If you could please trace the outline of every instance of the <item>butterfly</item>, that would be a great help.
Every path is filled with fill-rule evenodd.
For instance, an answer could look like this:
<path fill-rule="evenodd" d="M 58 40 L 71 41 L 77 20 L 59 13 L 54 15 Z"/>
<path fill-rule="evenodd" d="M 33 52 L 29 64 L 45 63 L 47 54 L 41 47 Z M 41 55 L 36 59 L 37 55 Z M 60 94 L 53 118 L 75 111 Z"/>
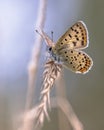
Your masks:
<path fill-rule="evenodd" d="M 90 56 L 84 52 L 82 50 L 89 46 L 89 42 L 88 31 L 86 26 L 83 21 L 79 21 L 76 23 L 67 30 L 59 39 L 55 44 L 49 37 L 48 37 L 46 33 L 42 31 L 40 34 L 45 40 L 47 44 L 49 47 L 50 54 L 52 55 L 53 59 L 57 61 L 67 68 L 76 73 L 79 73 L 84 74 L 88 72 L 91 68 L 93 64 L 93 62 Z M 39 33 L 38 30 L 37 32 Z"/>

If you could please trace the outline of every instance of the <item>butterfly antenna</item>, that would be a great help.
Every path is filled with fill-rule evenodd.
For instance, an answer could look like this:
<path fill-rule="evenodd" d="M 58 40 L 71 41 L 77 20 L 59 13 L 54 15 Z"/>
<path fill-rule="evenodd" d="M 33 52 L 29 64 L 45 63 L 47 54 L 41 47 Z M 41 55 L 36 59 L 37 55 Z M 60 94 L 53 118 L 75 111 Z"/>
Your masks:
<path fill-rule="evenodd" d="M 53 45 L 54 47 L 54 43 L 53 42 L 44 31 L 38 30 L 40 31 L 36 30 L 35 30 L 46 42 L 47 45 L 52 47 Z"/>
<path fill-rule="evenodd" d="M 44 38 L 42 34 L 42 33 L 37 30 L 34 30 L 43 38 Z"/>
<path fill-rule="evenodd" d="M 52 42 L 53 40 L 53 31 L 51 31 L 51 32 Z"/>

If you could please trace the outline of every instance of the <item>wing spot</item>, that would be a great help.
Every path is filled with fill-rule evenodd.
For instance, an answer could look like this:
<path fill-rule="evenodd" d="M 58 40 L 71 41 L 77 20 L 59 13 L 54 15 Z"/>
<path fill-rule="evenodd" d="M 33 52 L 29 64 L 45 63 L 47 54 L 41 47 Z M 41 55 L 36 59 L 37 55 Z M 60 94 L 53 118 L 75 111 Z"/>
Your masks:
<path fill-rule="evenodd" d="M 89 61 L 90 64 L 91 62 L 91 60 L 87 60 Z"/>
<path fill-rule="evenodd" d="M 84 40 L 84 37 L 81 38 Z"/>
<path fill-rule="evenodd" d="M 82 66 L 80 69 L 81 72 L 82 68 Z"/>
<path fill-rule="evenodd" d="M 78 30 L 75 29 L 74 31 L 76 32 Z"/>
<path fill-rule="evenodd" d="M 73 57 L 70 58 L 73 59 Z"/>
<path fill-rule="evenodd" d="M 88 60 L 86 58 L 88 57 L 84 56 L 85 59 Z"/>
<path fill-rule="evenodd" d="M 72 38 L 72 37 L 69 33 L 69 37 Z"/>
<path fill-rule="evenodd" d="M 77 27 L 80 27 L 78 26 L 80 25 L 76 24 Z"/>
<path fill-rule="evenodd" d="M 61 44 L 62 45 L 63 45 L 62 41 Z"/>
<path fill-rule="evenodd" d="M 77 34 L 79 34 L 78 30 L 76 33 Z"/>
<path fill-rule="evenodd" d="M 71 30 L 74 31 L 74 30 L 71 26 Z"/>
<path fill-rule="evenodd" d="M 84 45 L 84 41 L 82 41 L 81 44 Z"/>
<path fill-rule="evenodd" d="M 88 63 L 88 60 L 86 58 L 86 63 Z"/>
<path fill-rule="evenodd" d="M 65 55 L 67 52 L 68 51 L 65 51 Z"/>
<path fill-rule="evenodd" d="M 64 40 L 67 41 L 67 39 Z"/>
<path fill-rule="evenodd" d="M 85 62 L 84 58 L 82 58 L 82 62 Z"/>
<path fill-rule="evenodd" d="M 79 54 L 77 54 L 77 57 L 79 57 Z"/>
<path fill-rule="evenodd" d="M 87 64 L 85 64 L 85 66 L 90 66 Z"/>
<path fill-rule="evenodd" d="M 76 40 L 79 41 L 79 38 L 77 36 Z"/>
<path fill-rule="evenodd" d="M 76 42 L 73 42 L 74 46 L 76 46 Z"/>
<path fill-rule="evenodd" d="M 82 64 L 79 65 L 82 66 Z"/>
<path fill-rule="evenodd" d="M 73 53 L 72 49 L 71 52 L 72 53 Z"/>
<path fill-rule="evenodd" d="M 82 33 L 82 36 L 84 36 L 84 33 Z"/>
<path fill-rule="evenodd" d="M 77 60 L 77 58 L 78 57 L 74 56 L 74 59 Z"/>
<path fill-rule="evenodd" d="M 72 67 L 75 68 L 75 66 Z"/>

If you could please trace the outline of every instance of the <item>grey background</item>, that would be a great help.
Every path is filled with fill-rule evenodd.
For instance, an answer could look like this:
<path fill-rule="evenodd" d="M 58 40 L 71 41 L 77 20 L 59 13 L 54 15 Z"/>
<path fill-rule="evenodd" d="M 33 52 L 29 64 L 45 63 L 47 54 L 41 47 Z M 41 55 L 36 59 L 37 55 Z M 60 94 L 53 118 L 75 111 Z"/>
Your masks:
<path fill-rule="evenodd" d="M 79 20 L 83 20 L 86 24 L 89 32 L 89 37 L 90 41 L 89 46 L 85 51 L 92 57 L 94 63 L 93 67 L 90 72 L 85 75 L 81 75 L 73 73 L 70 71 L 64 70 L 64 74 L 67 94 L 68 99 L 71 103 L 75 112 L 83 124 L 85 130 L 97 130 L 104 129 L 104 38 L 104 25 L 103 27 L 104 21 L 104 0 L 48 0 L 47 15 L 44 31 L 45 30 L 49 36 L 52 29 L 54 32 L 54 41 L 57 41 L 58 39 L 71 25 Z M 10 130 L 14 129 L 13 127 L 13 123 L 16 119 L 15 117 L 21 113 L 24 109 L 26 94 L 28 78 L 28 74 L 27 69 L 30 59 L 33 45 L 34 45 L 35 35 L 35 24 L 37 16 L 38 0 L 6 0 L 2 1 L 0 1 L 0 130 Z M 38 78 L 36 92 L 37 90 L 36 100 L 38 100 L 41 85 L 40 81 L 42 80 L 41 74 L 43 69 L 43 65 L 45 48 L 43 43 L 42 53 L 39 64 Z M 51 122 L 48 123 L 46 120 L 45 124 L 44 129 L 58 129 L 57 112 L 54 108 L 50 114 L 51 118 Z M 51 94 L 54 95 L 54 89 Z"/>

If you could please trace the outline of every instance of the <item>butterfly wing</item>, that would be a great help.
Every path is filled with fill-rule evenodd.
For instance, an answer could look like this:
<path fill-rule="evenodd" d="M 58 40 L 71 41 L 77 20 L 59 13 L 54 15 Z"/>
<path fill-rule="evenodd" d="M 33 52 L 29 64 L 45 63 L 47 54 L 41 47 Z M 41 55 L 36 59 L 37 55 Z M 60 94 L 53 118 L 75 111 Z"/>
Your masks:
<path fill-rule="evenodd" d="M 64 51 L 63 49 L 61 53 L 60 51 L 60 55 L 61 59 L 63 65 L 68 68 L 74 72 L 79 73 L 85 73 L 89 71 L 93 64 L 93 62 L 91 58 L 85 53 L 83 51 L 79 51 L 75 50 L 64 49 Z"/>
<path fill-rule="evenodd" d="M 64 35 L 59 39 L 55 45 L 55 47 L 53 49 L 54 53 L 56 50 L 56 52 L 61 50 L 62 49 L 66 48 L 73 49 L 82 49 L 88 46 L 88 32 L 85 24 L 81 21 L 80 21 L 76 23 L 72 26 L 72 27 L 68 29 Z"/>

